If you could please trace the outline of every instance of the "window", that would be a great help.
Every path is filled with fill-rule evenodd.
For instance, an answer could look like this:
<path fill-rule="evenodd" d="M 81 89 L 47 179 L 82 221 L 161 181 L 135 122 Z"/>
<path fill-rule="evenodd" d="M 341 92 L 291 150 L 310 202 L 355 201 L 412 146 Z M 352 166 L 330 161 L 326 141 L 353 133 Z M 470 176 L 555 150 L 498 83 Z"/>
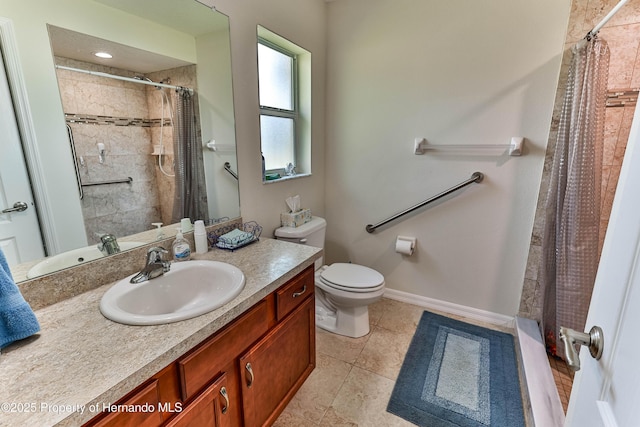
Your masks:
<path fill-rule="evenodd" d="M 261 147 L 265 161 L 265 168 L 267 172 L 284 174 L 288 164 L 295 166 L 295 151 L 297 111 L 297 89 L 296 82 L 297 68 L 295 55 L 259 38 L 258 51 L 259 90 L 260 106 Z"/>
<path fill-rule="evenodd" d="M 310 174 L 310 77 L 310 53 L 290 42 L 258 26 L 258 74 L 260 113 L 261 147 L 267 180 Z M 289 166 L 293 166 L 293 174 Z"/>

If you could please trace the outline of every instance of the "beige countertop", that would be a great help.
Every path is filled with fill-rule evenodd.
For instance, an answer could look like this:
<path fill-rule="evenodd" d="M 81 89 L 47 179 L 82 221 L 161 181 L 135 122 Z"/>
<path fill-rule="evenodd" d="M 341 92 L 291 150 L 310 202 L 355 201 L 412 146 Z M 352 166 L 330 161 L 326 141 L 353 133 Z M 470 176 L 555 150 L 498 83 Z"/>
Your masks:
<path fill-rule="evenodd" d="M 258 242 L 233 252 L 216 249 L 192 258 L 222 261 L 239 267 L 246 276 L 246 284 L 240 295 L 222 307 L 199 317 L 170 324 L 153 326 L 131 326 L 115 323 L 103 317 L 99 310 L 100 298 L 114 283 L 105 285 L 41 309 L 35 312 L 41 326 L 40 334 L 4 348 L 0 360 L 0 426 L 79 426 L 103 410 L 103 406 L 114 403 L 125 394 L 172 362 L 314 262 L 322 253 L 321 249 L 264 238 Z"/>

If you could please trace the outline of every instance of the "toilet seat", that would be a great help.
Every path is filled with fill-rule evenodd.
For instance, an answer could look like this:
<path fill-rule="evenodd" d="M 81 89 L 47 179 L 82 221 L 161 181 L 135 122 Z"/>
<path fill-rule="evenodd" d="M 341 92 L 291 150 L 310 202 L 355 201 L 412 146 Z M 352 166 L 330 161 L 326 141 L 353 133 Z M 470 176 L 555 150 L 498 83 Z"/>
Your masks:
<path fill-rule="evenodd" d="M 384 277 L 378 272 L 370 268 L 356 264 L 344 263 L 335 263 L 320 272 L 319 279 L 325 286 L 335 289 L 347 292 L 362 293 L 374 292 L 384 287 Z"/>

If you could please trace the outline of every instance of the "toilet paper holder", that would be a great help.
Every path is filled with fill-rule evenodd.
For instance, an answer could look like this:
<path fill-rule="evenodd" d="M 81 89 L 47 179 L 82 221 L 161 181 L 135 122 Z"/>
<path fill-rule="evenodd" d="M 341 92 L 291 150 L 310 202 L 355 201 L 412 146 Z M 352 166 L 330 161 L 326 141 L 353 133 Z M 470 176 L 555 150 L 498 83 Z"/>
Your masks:
<path fill-rule="evenodd" d="M 408 236 L 403 236 L 399 235 L 396 240 L 395 249 L 396 252 L 405 255 L 411 256 L 414 252 L 416 247 L 417 239 L 416 237 Z"/>

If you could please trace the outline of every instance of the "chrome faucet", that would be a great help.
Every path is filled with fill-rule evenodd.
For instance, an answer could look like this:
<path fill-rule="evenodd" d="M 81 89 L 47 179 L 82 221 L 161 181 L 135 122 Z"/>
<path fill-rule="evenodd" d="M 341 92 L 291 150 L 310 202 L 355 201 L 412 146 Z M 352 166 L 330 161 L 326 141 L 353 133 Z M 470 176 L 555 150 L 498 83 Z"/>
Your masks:
<path fill-rule="evenodd" d="M 161 247 L 153 247 L 148 250 L 147 254 L 146 265 L 142 270 L 130 279 L 130 283 L 136 284 L 150 280 L 160 276 L 169 271 L 170 271 L 170 261 L 163 261 L 163 255 L 168 253 L 168 251 Z"/>
<path fill-rule="evenodd" d="M 104 234 L 100 235 L 101 244 L 98 244 L 98 248 L 105 256 L 114 254 L 120 252 L 120 248 L 115 236 L 111 234 Z"/>

